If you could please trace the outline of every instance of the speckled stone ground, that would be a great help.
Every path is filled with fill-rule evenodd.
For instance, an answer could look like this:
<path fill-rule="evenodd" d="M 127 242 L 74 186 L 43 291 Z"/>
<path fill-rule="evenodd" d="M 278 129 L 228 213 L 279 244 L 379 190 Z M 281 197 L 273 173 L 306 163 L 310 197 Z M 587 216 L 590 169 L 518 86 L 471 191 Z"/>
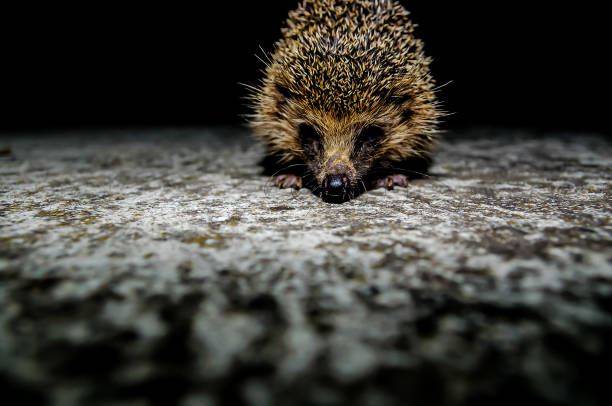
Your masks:
<path fill-rule="evenodd" d="M 296 192 L 271 188 L 256 165 L 262 151 L 241 131 L 226 129 L 78 133 L 49 136 L 1 136 L 0 147 L 11 146 L 0 159 L 0 391 L 3 397 L 19 396 L 23 404 L 86 405 L 313 405 L 514 404 L 534 399 L 542 404 L 594 405 L 609 402 L 612 327 L 612 144 L 602 137 L 573 135 L 536 136 L 528 132 L 478 131 L 449 135 L 439 148 L 431 178 L 413 183 L 408 189 L 376 190 L 342 205 L 326 204 L 306 190 Z"/>

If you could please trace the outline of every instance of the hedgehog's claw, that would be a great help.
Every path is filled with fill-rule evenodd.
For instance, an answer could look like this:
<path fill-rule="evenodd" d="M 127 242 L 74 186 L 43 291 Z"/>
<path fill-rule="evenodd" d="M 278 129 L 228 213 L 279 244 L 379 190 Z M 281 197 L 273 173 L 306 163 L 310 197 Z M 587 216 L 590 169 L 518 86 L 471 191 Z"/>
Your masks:
<path fill-rule="evenodd" d="M 409 179 L 405 175 L 399 174 L 395 174 L 393 175 L 389 175 L 374 181 L 374 189 L 381 188 L 386 188 L 387 190 L 391 190 L 395 187 L 393 186 L 406 187 L 409 185 Z"/>
<path fill-rule="evenodd" d="M 276 186 L 282 189 L 286 188 L 290 188 L 299 189 L 302 187 L 302 178 L 298 176 L 291 174 L 284 174 L 278 175 L 273 177 L 272 183 Z"/>

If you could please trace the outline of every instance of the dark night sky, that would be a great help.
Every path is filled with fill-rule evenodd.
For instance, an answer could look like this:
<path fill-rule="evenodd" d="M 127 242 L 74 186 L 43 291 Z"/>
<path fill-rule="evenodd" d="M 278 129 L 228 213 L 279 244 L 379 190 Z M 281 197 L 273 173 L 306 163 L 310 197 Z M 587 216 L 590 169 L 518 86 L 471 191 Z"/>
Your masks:
<path fill-rule="evenodd" d="M 287 12 L 295 6 L 295 1 L 251 2 L 225 2 L 214 10 L 207 1 L 204 7 L 171 5 L 93 5 L 90 1 L 77 6 L 5 9 L 0 17 L 2 130 L 20 130 L 80 127 L 229 124 L 242 122 L 245 90 L 239 83 L 257 83 L 262 65 L 255 56 L 260 48 L 271 51 Z M 432 68 L 439 85 L 451 81 L 440 93 L 446 109 L 456 113 L 447 119 L 446 127 L 498 125 L 502 126 L 595 131 L 608 131 L 607 104 L 602 102 L 607 81 L 604 75 L 603 54 L 608 49 L 601 44 L 604 31 L 602 10 L 590 8 L 587 2 L 571 6 L 554 5 L 533 7 L 533 2 L 492 3 L 486 6 L 404 1 L 418 26 L 418 35 L 426 41 L 426 52 L 435 58 Z"/>

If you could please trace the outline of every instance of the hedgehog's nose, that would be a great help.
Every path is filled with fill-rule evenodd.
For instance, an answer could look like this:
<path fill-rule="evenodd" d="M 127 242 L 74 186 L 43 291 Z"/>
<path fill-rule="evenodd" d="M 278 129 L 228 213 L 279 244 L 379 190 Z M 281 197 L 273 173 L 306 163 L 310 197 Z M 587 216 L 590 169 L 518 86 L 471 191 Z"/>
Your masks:
<path fill-rule="evenodd" d="M 331 174 L 327 175 L 322 184 L 322 193 L 324 198 L 331 201 L 343 201 L 348 200 L 349 181 L 348 177 L 344 174 Z"/>
<path fill-rule="evenodd" d="M 346 181 L 347 179 L 341 175 L 328 175 L 327 179 L 328 181 L 328 188 L 331 190 L 340 190 L 346 185 Z"/>

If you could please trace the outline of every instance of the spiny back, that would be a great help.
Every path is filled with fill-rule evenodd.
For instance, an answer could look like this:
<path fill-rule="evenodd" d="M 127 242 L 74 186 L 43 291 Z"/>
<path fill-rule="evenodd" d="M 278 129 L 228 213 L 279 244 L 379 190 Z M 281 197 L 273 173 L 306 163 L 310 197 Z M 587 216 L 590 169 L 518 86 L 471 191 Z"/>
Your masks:
<path fill-rule="evenodd" d="M 305 0 L 296 10 L 290 13 L 273 59 L 277 62 L 275 72 L 277 82 L 296 98 L 307 99 L 313 108 L 339 113 L 358 112 L 371 108 L 373 103 L 395 91 L 395 85 L 409 77 L 415 86 L 421 86 L 426 92 L 434 84 L 430 77 L 420 71 L 427 68 L 430 60 L 423 55 L 423 43 L 413 36 L 414 26 L 409 19 L 409 13 L 395 1 L 385 0 Z"/>

